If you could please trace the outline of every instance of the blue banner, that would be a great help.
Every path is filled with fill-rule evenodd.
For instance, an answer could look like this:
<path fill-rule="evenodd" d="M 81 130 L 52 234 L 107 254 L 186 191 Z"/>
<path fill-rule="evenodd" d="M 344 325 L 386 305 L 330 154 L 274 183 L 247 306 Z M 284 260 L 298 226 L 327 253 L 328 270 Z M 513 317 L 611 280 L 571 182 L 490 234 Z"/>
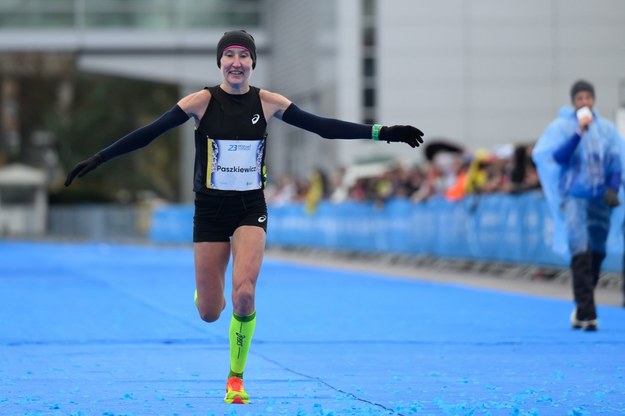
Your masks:
<path fill-rule="evenodd" d="M 553 251 L 552 246 L 554 235 L 553 221 L 541 191 L 515 195 L 497 194 L 478 196 L 473 195 L 453 203 L 442 198 L 434 198 L 418 204 L 402 199 L 392 200 L 380 207 L 371 202 L 353 202 L 335 203 L 322 201 L 314 214 L 307 213 L 303 203 L 294 203 L 278 206 L 269 206 L 267 245 L 320 248 L 334 250 L 424 255 L 461 259 L 568 267 L 569 259 Z M 192 242 L 193 207 L 185 205 L 162 206 L 154 210 L 150 238 L 157 242 Z M 623 268 L 623 220 L 625 209 L 619 206 L 614 215 L 608 243 L 608 254 L 603 269 L 618 272 Z"/>
<path fill-rule="evenodd" d="M 185 243 L 192 242 L 193 230 L 193 215 L 194 207 L 191 205 L 181 205 L 170 205 L 160 206 L 154 209 L 152 213 L 149 237 L 152 241 L 162 243 Z"/>

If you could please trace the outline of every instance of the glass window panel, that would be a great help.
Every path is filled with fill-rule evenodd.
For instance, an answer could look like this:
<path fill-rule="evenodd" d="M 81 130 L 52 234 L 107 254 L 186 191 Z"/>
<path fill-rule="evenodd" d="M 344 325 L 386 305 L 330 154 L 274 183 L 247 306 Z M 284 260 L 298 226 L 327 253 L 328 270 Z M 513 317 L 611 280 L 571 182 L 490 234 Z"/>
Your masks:
<path fill-rule="evenodd" d="M 375 14 L 375 9 L 376 3 L 375 5 L 375 0 L 362 0 L 362 10 L 363 16 L 374 16 Z"/>
<path fill-rule="evenodd" d="M 109 0 L 105 1 L 87 0 L 85 6 L 85 25 L 88 27 L 131 27 L 153 29 L 169 29 L 174 27 L 175 19 L 175 3 L 164 0 Z"/>
<path fill-rule="evenodd" d="M 4 206 L 19 205 L 32 205 L 35 200 L 35 187 L 12 187 L 6 187 L 0 190 L 0 201 Z"/>
<path fill-rule="evenodd" d="M 373 77 L 375 76 L 375 72 L 376 62 L 374 58 L 364 58 L 363 60 L 363 64 L 362 73 L 364 77 Z"/>
<path fill-rule="evenodd" d="M 376 103 L 376 90 L 373 88 L 367 88 L 363 89 L 363 106 L 366 107 L 375 107 Z"/>
<path fill-rule="evenodd" d="M 262 21 L 262 2 L 258 0 L 180 0 L 176 1 L 166 0 L 0 0 L 0 27 L 22 28 L 27 27 L 55 28 L 60 27 L 75 27 L 83 22 L 87 28 L 120 28 L 171 29 L 180 25 L 184 28 L 206 28 L 239 26 L 244 27 L 259 27 Z"/>
<path fill-rule="evenodd" d="M 376 35 L 375 28 L 373 27 L 365 27 L 362 34 L 363 38 L 362 41 L 364 46 L 371 47 L 371 46 L 375 46 L 376 42 Z"/>
<path fill-rule="evenodd" d="M 74 24 L 74 0 L 5 0 L 0 2 L 0 27 L 14 28 L 37 27 L 72 27 Z"/>

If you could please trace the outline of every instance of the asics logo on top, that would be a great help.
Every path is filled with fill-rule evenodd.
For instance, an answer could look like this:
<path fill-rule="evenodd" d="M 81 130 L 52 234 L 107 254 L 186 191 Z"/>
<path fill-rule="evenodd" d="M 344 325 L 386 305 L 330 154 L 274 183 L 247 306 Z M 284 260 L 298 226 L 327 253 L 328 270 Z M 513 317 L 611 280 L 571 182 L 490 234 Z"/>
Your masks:
<path fill-rule="evenodd" d="M 261 223 L 265 222 L 267 218 L 264 214 L 263 216 L 262 216 L 258 218 L 258 222 Z"/>
<path fill-rule="evenodd" d="M 256 124 L 259 120 L 260 116 L 259 114 L 254 114 L 251 121 L 252 121 L 252 124 Z"/>

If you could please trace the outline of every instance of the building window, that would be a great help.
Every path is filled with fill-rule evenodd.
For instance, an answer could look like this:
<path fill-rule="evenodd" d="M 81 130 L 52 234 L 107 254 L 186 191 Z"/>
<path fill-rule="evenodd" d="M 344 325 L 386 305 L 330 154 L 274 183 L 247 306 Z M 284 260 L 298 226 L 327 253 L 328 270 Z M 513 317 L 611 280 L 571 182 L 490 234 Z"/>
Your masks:
<path fill-rule="evenodd" d="M 363 77 L 367 78 L 368 77 L 372 78 L 375 77 L 376 68 L 375 67 L 376 63 L 374 58 L 369 57 L 365 57 L 363 60 L 363 64 L 362 73 Z"/>
<path fill-rule="evenodd" d="M 203 29 L 216 27 L 225 28 L 234 26 L 245 27 L 261 27 L 263 15 L 263 3 L 259 0 L 179 0 L 175 1 L 165 0 L 61 0 L 0 0 L 0 28 L 68 28 L 113 29 L 121 28 L 130 29 L 170 30 L 174 28 L 195 29 Z"/>
<path fill-rule="evenodd" d="M 363 91 L 363 105 L 366 109 L 375 107 L 376 101 L 376 92 L 375 88 L 365 88 Z"/>
<path fill-rule="evenodd" d="M 377 93 L 376 89 L 377 61 L 376 47 L 377 43 L 376 16 L 376 10 L 377 4 L 376 0 L 361 0 L 361 32 L 362 36 L 361 41 L 362 57 L 361 66 L 362 70 L 361 74 L 362 78 L 362 119 L 364 123 L 371 124 L 375 122 L 376 115 Z"/>
<path fill-rule="evenodd" d="M 376 42 L 376 28 L 372 26 L 367 26 L 369 27 L 364 27 L 362 32 L 363 38 L 363 46 L 367 47 L 371 47 L 375 46 Z M 367 20 L 365 18 L 365 24 L 369 24 Z"/>
<path fill-rule="evenodd" d="M 376 15 L 375 14 L 375 0 L 363 0 L 362 5 L 362 12 L 364 17 L 368 17 Z"/>

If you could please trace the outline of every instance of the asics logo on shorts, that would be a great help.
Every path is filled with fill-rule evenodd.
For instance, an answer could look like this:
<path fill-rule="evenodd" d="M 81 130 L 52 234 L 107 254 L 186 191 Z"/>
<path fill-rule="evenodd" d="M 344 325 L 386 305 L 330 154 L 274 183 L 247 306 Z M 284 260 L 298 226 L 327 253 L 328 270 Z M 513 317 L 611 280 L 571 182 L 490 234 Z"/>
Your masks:
<path fill-rule="evenodd" d="M 252 121 L 252 124 L 256 124 L 259 120 L 260 116 L 259 114 L 254 114 L 251 121 Z"/>
<path fill-rule="evenodd" d="M 258 218 L 258 222 L 261 223 L 265 222 L 267 218 L 266 215 L 264 215 Z"/>

